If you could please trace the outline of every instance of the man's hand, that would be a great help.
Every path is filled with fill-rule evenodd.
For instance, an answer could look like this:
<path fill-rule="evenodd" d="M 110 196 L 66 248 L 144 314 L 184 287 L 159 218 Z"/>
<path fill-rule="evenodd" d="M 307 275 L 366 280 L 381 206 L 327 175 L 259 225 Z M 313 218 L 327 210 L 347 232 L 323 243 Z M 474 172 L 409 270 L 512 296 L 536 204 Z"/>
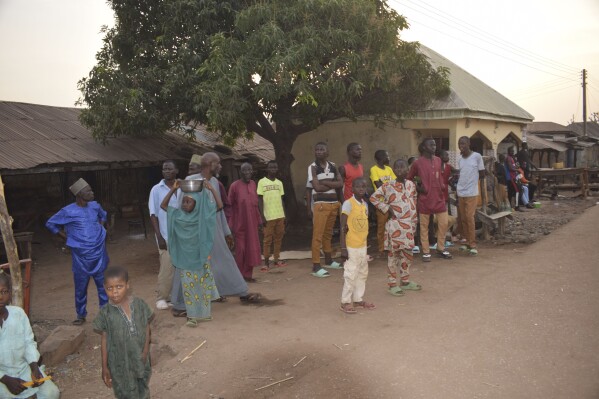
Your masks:
<path fill-rule="evenodd" d="M 108 369 L 108 368 L 103 367 L 102 370 L 102 379 L 105 384 L 108 388 L 112 388 L 112 380 L 110 372 Z"/>
<path fill-rule="evenodd" d="M 167 244 L 165 240 L 162 236 L 160 236 L 157 238 L 158 244 L 159 249 L 163 250 L 167 250 Z"/>
<path fill-rule="evenodd" d="M 225 239 L 227 244 L 230 250 L 233 250 L 234 246 L 234 239 L 232 235 L 228 235 L 224 237 L 226 238 Z"/>
<path fill-rule="evenodd" d="M 17 395 L 24 391 L 27 388 L 22 385 L 25 381 L 21 379 L 4 375 L 0 380 L 0 382 L 4 384 L 9 391 L 10 392 L 14 395 Z"/>
<path fill-rule="evenodd" d="M 43 378 L 44 378 L 42 373 L 38 366 L 37 362 L 31 362 L 30 365 L 32 380 L 34 383 L 33 387 L 36 387 L 42 384 L 44 382 L 40 383 L 34 382 Z"/>

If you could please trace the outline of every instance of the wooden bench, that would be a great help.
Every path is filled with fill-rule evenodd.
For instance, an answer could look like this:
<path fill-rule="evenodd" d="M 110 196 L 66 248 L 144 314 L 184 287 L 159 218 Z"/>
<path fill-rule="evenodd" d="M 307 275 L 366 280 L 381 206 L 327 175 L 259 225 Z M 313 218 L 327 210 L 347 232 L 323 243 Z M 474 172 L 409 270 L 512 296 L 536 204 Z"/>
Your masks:
<path fill-rule="evenodd" d="M 503 211 L 495 213 L 489 215 L 481 210 L 477 210 L 476 215 L 478 220 L 482 223 L 492 228 L 497 228 L 497 232 L 501 235 L 505 235 L 505 218 L 511 218 L 512 211 Z"/>

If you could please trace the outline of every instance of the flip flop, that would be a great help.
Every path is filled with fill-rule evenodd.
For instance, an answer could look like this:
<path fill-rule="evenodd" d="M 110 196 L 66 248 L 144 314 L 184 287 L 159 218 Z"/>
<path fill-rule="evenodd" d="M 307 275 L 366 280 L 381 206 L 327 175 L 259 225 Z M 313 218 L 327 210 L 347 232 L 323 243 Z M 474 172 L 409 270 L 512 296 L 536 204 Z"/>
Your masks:
<path fill-rule="evenodd" d="M 342 267 L 341 264 L 335 261 L 332 261 L 331 264 L 327 265 L 324 265 L 325 268 L 334 269 L 343 269 L 343 265 Z"/>
<path fill-rule="evenodd" d="M 187 311 L 185 310 L 172 310 L 172 313 L 173 317 L 187 317 Z"/>
<path fill-rule="evenodd" d="M 321 268 L 316 272 L 311 273 L 313 277 L 322 278 L 329 277 L 330 275 L 326 270 Z"/>
<path fill-rule="evenodd" d="M 426 262 L 430 262 L 431 260 L 431 255 L 429 254 L 423 254 L 422 257 L 423 261 Z"/>
<path fill-rule="evenodd" d="M 474 256 L 478 255 L 478 252 L 476 248 L 470 248 L 469 252 L 468 250 L 469 255 Z"/>
<path fill-rule="evenodd" d="M 371 262 L 374 261 L 374 257 L 373 257 L 370 255 L 368 255 L 367 258 L 367 262 Z"/>
<path fill-rule="evenodd" d="M 348 304 L 341 304 L 340 309 L 343 312 L 347 314 L 354 314 L 358 312 L 353 308 L 351 304 L 347 303 Z"/>
<path fill-rule="evenodd" d="M 422 289 L 422 286 L 414 282 L 410 282 L 406 285 L 401 285 L 401 289 L 404 290 L 411 290 L 418 291 Z"/>
<path fill-rule="evenodd" d="M 194 318 L 188 318 L 186 324 L 184 324 L 188 327 L 194 328 L 198 326 L 198 321 Z"/>
<path fill-rule="evenodd" d="M 274 267 L 285 267 L 287 266 L 287 262 L 284 260 L 277 260 L 276 262 L 275 260 Z"/>
<path fill-rule="evenodd" d="M 354 306 L 361 307 L 367 310 L 372 310 L 376 309 L 376 306 L 372 303 L 370 303 L 365 301 L 361 301 L 359 302 L 354 302 Z"/>
<path fill-rule="evenodd" d="M 260 268 L 260 272 L 266 273 L 269 272 L 269 267 L 267 266 L 263 266 Z"/>
<path fill-rule="evenodd" d="M 254 303 L 259 303 L 261 299 L 262 298 L 260 293 L 248 293 L 248 294 L 244 296 L 240 296 L 239 298 L 241 302 Z"/>
<path fill-rule="evenodd" d="M 470 251 L 470 247 L 467 245 L 463 245 L 461 246 L 460 246 L 459 250 L 461 251 L 465 251 L 469 252 Z"/>
<path fill-rule="evenodd" d="M 213 300 L 212 302 L 217 302 L 222 303 L 227 302 L 227 298 L 226 297 L 221 295 L 219 298 Z"/>
<path fill-rule="evenodd" d="M 420 253 L 420 249 L 419 246 L 414 246 L 412 249 L 412 253 L 414 254 L 418 254 Z"/>
<path fill-rule="evenodd" d="M 397 286 L 393 286 L 388 289 L 389 294 L 393 295 L 394 296 L 403 296 L 405 293 L 401 288 Z"/>

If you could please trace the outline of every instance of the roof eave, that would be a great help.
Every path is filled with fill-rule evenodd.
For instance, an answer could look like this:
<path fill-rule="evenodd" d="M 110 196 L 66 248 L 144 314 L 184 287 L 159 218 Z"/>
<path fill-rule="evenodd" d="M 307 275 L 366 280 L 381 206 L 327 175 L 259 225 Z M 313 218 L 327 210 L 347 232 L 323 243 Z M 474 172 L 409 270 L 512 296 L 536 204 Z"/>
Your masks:
<path fill-rule="evenodd" d="M 488 112 L 465 109 L 428 109 L 430 110 L 417 111 L 407 116 L 404 116 L 403 119 L 424 119 L 429 120 L 452 119 L 457 119 L 468 118 L 488 120 L 503 122 L 523 124 L 528 124 L 534 119 L 531 114 L 531 119 L 521 118 L 510 115 L 503 115 L 490 113 Z"/>

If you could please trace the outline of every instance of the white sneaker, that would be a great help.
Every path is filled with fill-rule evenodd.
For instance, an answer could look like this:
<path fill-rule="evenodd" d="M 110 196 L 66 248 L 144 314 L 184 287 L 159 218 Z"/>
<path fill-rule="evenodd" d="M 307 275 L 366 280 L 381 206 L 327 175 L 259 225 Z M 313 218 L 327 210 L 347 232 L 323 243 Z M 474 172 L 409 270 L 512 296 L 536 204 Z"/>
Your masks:
<path fill-rule="evenodd" d="M 156 303 L 156 308 L 160 310 L 165 310 L 169 308 L 169 307 L 166 301 L 164 300 L 158 300 Z"/>

